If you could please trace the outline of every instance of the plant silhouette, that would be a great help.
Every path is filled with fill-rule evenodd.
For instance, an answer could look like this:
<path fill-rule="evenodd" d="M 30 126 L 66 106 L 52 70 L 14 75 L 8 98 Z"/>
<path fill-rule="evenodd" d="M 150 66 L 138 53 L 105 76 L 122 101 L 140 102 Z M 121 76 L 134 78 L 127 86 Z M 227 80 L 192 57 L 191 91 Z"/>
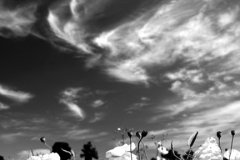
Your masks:
<path fill-rule="evenodd" d="M 186 154 L 183 155 L 183 159 L 186 160 L 192 160 L 194 155 L 194 151 L 190 150 L 186 151 Z"/>
<path fill-rule="evenodd" d="M 0 155 L 0 160 L 4 160 L 4 157 Z"/>
<path fill-rule="evenodd" d="M 168 150 L 168 154 L 165 155 L 162 155 L 162 158 L 165 158 L 166 160 L 180 160 L 178 158 L 181 158 L 181 154 L 178 153 L 176 150 L 174 150 L 174 154 L 173 154 L 173 151 L 171 149 L 170 150 Z M 174 154 L 177 156 L 177 157 L 174 156 Z M 177 158 L 177 157 L 179 157 Z"/>
<path fill-rule="evenodd" d="M 66 150 L 67 151 L 71 152 L 71 148 L 68 143 L 64 142 L 55 142 L 53 146 L 52 147 L 52 152 L 58 153 L 61 159 L 62 160 L 67 160 L 71 159 L 72 155 L 71 157 L 71 154 L 68 153 L 63 151 L 62 149 Z"/>
<path fill-rule="evenodd" d="M 83 145 L 83 149 L 81 151 L 84 153 L 80 154 L 81 159 L 82 158 L 83 158 L 84 156 L 85 160 L 92 160 L 93 158 L 98 159 L 98 152 L 97 152 L 95 147 L 92 146 L 91 142 L 87 142 L 89 143 Z"/>

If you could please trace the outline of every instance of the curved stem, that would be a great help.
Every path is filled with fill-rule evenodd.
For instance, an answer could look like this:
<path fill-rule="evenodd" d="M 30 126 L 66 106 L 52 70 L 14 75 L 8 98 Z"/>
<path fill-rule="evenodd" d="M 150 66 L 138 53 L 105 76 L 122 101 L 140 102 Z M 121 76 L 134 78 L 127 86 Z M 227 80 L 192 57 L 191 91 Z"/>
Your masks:
<path fill-rule="evenodd" d="M 51 150 L 49 151 L 52 151 L 51 147 L 45 142 L 44 144 Z"/>
<path fill-rule="evenodd" d="M 219 139 L 219 147 L 221 151 L 222 154 L 222 149 L 220 143 L 220 137 Z"/>
<path fill-rule="evenodd" d="M 230 153 L 229 156 L 229 160 L 230 160 L 232 149 L 233 144 L 233 140 L 234 136 L 232 136 L 231 147 Z"/>
<path fill-rule="evenodd" d="M 138 143 L 138 154 L 139 160 L 141 160 L 140 151 L 139 149 L 140 143 L 142 139 L 141 137 Z"/>
<path fill-rule="evenodd" d="M 148 156 L 146 152 L 144 143 L 141 141 L 141 142 L 143 146 L 144 153 L 147 159 L 148 160 Z"/>
<path fill-rule="evenodd" d="M 185 160 L 188 160 L 189 155 L 191 151 L 191 147 L 190 147 L 187 157 L 187 159 Z"/>
<path fill-rule="evenodd" d="M 131 140 L 131 136 L 130 139 L 130 148 L 131 160 L 132 160 L 132 147 L 131 142 L 132 144 Z"/>

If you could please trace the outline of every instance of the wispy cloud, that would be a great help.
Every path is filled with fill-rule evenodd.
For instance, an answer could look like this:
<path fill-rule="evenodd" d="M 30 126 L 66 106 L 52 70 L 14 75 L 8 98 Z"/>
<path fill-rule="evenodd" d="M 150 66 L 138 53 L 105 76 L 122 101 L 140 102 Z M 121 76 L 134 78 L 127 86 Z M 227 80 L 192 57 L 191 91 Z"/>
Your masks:
<path fill-rule="evenodd" d="M 147 106 L 151 104 L 150 101 L 150 99 L 146 97 L 142 97 L 140 101 L 141 102 L 135 103 L 126 109 L 124 109 L 128 112 L 126 113 L 133 113 L 134 110 L 138 110 L 145 106 Z"/>
<path fill-rule="evenodd" d="M 95 134 L 90 132 L 92 131 L 88 129 L 84 129 L 80 130 L 80 129 L 78 130 L 72 130 L 67 132 L 64 136 L 65 137 L 69 139 L 76 140 L 94 139 L 97 138 L 108 135 L 108 133 L 106 132 L 95 133 Z"/>
<path fill-rule="evenodd" d="M 62 100 L 60 102 L 66 105 L 68 108 L 73 114 L 71 115 L 81 118 L 81 120 L 85 119 L 85 113 L 82 108 L 81 108 L 76 104 L 68 101 Z"/>
<path fill-rule="evenodd" d="M 173 117 L 169 126 L 164 125 L 164 129 L 160 130 L 150 131 L 149 134 L 158 135 L 168 134 L 168 142 L 166 145 L 170 147 L 170 140 L 173 139 L 175 147 L 187 149 L 186 143 L 190 135 L 194 132 L 199 131 L 199 133 L 195 147 L 196 146 L 200 145 L 206 138 L 211 136 L 215 136 L 217 131 L 222 131 L 223 135 L 221 142 L 223 147 L 229 147 L 231 137 L 229 133 L 232 130 L 236 130 L 237 133 L 240 125 L 239 121 L 240 121 L 239 115 L 240 115 L 237 111 L 240 105 L 240 101 L 236 101 L 230 102 L 226 104 L 215 105 L 209 108 L 201 108 L 196 112 L 191 113 L 185 112 L 187 115 L 184 117 Z M 240 147 L 237 143 L 235 146 L 236 148 Z M 236 141 L 240 138 L 238 137 L 234 140 Z"/>
<path fill-rule="evenodd" d="M 61 103 L 65 104 L 72 113 L 72 115 L 80 118 L 81 120 L 85 119 L 86 115 L 83 109 L 76 104 L 77 100 L 76 100 L 79 96 L 78 97 L 78 92 L 82 90 L 82 88 L 69 88 L 67 89 L 61 93 L 62 97 L 61 96 L 60 103 Z"/>
<path fill-rule="evenodd" d="M 28 35 L 31 31 L 31 28 L 33 24 L 36 20 L 36 18 L 34 15 L 34 13 L 36 9 L 36 5 L 34 4 L 30 4 L 26 6 L 20 7 L 14 7 L 8 8 L 4 6 L 4 1 L 1 1 L 0 4 L 0 18 L 1 22 L 0 27 L 0 35 L 5 37 L 14 36 L 24 36 Z"/>
<path fill-rule="evenodd" d="M 11 108 L 9 106 L 5 104 L 0 102 L 0 110 L 5 110 Z"/>
<path fill-rule="evenodd" d="M 25 136 L 25 134 L 21 132 L 17 132 L 19 133 L 12 133 L 0 134 L 0 138 L 3 142 L 10 143 L 11 143 L 17 140 L 18 136 L 19 137 Z"/>
<path fill-rule="evenodd" d="M 103 119 L 105 115 L 104 113 L 95 113 L 94 116 L 94 118 L 90 120 L 90 123 L 94 123 L 99 121 Z"/>
<path fill-rule="evenodd" d="M 33 98 L 33 95 L 29 93 L 27 93 L 20 91 L 16 91 L 8 87 L 6 87 L 2 85 L 0 85 L 0 95 L 4 96 L 8 98 L 16 101 L 22 103 L 22 102 L 26 102 L 30 99 Z"/>
<path fill-rule="evenodd" d="M 92 107 L 95 108 L 97 108 L 103 105 L 104 103 L 104 101 L 100 99 L 97 100 L 96 100 L 92 103 Z"/>

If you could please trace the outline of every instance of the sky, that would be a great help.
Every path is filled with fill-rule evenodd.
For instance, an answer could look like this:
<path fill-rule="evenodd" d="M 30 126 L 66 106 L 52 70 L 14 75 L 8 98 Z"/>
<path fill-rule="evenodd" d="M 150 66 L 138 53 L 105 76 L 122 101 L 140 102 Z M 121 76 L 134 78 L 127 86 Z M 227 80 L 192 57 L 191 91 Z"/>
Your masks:
<path fill-rule="evenodd" d="M 37 152 L 48 152 L 47 148 L 38 140 L 43 136 L 47 139 L 47 143 L 51 146 L 57 141 L 68 142 L 70 146 L 75 152 L 78 160 L 83 144 L 89 141 L 95 146 L 101 159 L 105 159 L 105 153 L 114 147 L 121 140 L 121 136 L 116 133 L 117 128 L 140 130 L 148 130 L 148 136 L 144 140 L 150 155 L 155 156 L 155 142 L 165 138 L 164 146 L 168 148 L 172 139 L 175 149 L 182 153 L 188 149 L 187 140 L 194 132 L 199 131 L 195 146 L 201 145 L 206 138 L 215 135 L 218 130 L 222 132 L 222 148 L 229 148 L 231 140 L 230 130 L 235 130 L 236 134 L 233 145 L 235 149 L 240 149 L 239 139 L 240 113 L 240 64 L 240 4 L 239 0 L 97 0 L 20 0 L 0 0 L 0 148 L 0 155 L 12 160 L 23 160 L 27 158 L 31 149 Z M 156 136 L 153 140 L 149 139 L 152 135 Z"/>

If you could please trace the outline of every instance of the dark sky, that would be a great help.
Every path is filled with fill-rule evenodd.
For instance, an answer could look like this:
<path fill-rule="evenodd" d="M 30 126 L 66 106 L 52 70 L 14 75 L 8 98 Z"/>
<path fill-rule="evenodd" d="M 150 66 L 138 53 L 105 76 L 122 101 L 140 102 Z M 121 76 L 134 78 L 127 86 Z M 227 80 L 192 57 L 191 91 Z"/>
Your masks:
<path fill-rule="evenodd" d="M 238 141 L 239 113 L 240 78 L 239 53 L 240 49 L 239 44 L 240 29 L 239 4 L 238 0 L 180 0 L 174 1 L 146 0 L 92 0 L 30 1 L 1 0 L 0 5 L 0 143 L 0 155 L 17 160 L 27 159 L 30 149 L 43 152 L 48 149 L 40 143 L 39 138 L 45 136 L 50 146 L 57 141 L 63 141 L 68 142 L 78 155 L 83 144 L 90 140 L 96 146 L 101 158 L 105 158 L 105 152 L 115 146 L 121 138 L 118 134 L 117 140 L 113 141 L 117 128 L 134 128 L 135 131 L 144 129 L 149 131 L 149 136 L 144 141 L 149 147 L 148 151 L 154 156 L 155 148 L 153 141 L 149 140 L 150 135 L 156 135 L 155 141 L 160 141 L 163 135 L 167 135 L 164 146 L 169 147 L 172 139 L 180 154 L 187 147 L 186 143 L 190 135 L 196 131 L 200 132 L 196 143 L 200 145 L 207 137 L 214 135 L 219 130 L 223 132 L 223 144 L 224 148 L 229 146 L 231 137 L 229 133 L 231 129 L 236 129 L 236 141 Z M 240 146 L 234 143 L 237 150 Z"/>

